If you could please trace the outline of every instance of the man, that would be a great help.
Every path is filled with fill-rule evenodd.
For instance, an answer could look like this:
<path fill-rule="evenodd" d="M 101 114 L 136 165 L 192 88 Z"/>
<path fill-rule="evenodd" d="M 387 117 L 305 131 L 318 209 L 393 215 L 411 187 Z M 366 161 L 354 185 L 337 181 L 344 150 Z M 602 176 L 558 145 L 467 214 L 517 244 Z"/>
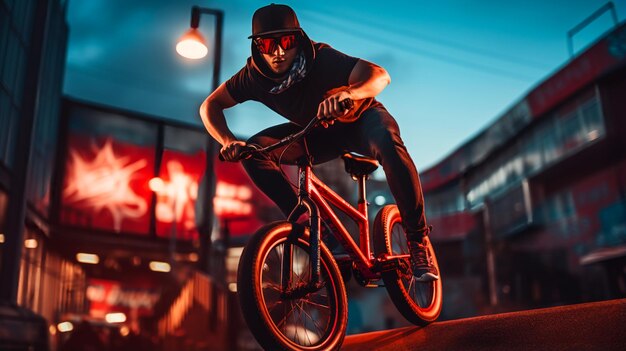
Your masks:
<path fill-rule="evenodd" d="M 301 28 L 294 11 L 286 5 L 271 4 L 257 10 L 252 18 L 251 56 L 241 70 L 215 90 L 201 105 L 200 114 L 207 130 L 222 146 L 220 153 L 226 161 L 237 161 L 246 144 L 268 145 L 298 131 L 314 117 L 321 119 L 324 127 L 315 129 L 304 139 L 286 148 L 281 148 L 267 155 L 259 155 L 241 161 L 254 183 L 277 204 L 284 214 L 288 215 L 297 203 L 296 193 L 279 169 L 278 158 L 282 155 L 282 162 L 292 164 L 307 151 L 312 155 L 315 163 L 322 163 L 338 157 L 348 150 L 375 158 L 383 167 L 392 193 L 397 203 L 407 235 L 414 274 L 420 282 L 438 280 L 438 272 L 431 262 L 422 240 L 430 231 L 425 220 L 422 191 L 417 171 L 402 141 L 397 123 L 380 102 L 374 98 L 390 83 L 390 77 L 384 69 L 370 62 L 345 55 L 325 44 L 312 42 Z M 291 122 L 265 129 L 245 142 L 237 140 L 226 124 L 223 110 L 248 100 L 259 101 Z M 354 108 L 345 111 L 339 103 L 346 99 L 354 100 Z"/>

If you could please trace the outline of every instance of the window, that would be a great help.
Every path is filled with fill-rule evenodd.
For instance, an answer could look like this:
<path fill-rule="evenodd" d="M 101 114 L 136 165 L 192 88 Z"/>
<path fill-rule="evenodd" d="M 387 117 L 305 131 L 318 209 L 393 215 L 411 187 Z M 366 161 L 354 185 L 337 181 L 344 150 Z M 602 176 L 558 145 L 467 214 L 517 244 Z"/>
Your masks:
<path fill-rule="evenodd" d="M 159 173 L 159 177 L 162 181 L 163 187 L 161 191 L 157 191 L 157 200 L 155 212 L 157 223 L 156 236 L 167 237 L 173 235 L 181 239 L 195 239 L 199 236 L 197 228 L 203 218 L 202 197 L 198 193 L 202 184 L 206 166 L 206 154 L 205 149 L 208 141 L 206 133 L 188 129 L 166 126 L 164 136 L 164 146 Z"/>
<path fill-rule="evenodd" d="M 605 134 L 598 96 L 596 90 L 590 90 L 555 112 L 524 135 L 520 137 L 519 142 L 511 144 L 507 149 L 500 151 L 500 155 L 485 163 L 469 179 L 469 190 L 465 197 L 472 208 L 480 205 L 486 196 L 497 194 L 519 183 L 522 179 L 542 170 L 549 165 L 579 150 L 589 143 Z"/>
<path fill-rule="evenodd" d="M 605 131 L 599 100 L 596 98 L 590 100 L 583 103 L 579 112 L 582 116 L 582 120 L 583 128 L 587 140 L 593 140 L 605 134 Z"/>
<path fill-rule="evenodd" d="M 68 140 L 68 152 L 62 196 L 62 208 L 61 221 L 66 224 L 120 232 L 125 232 L 148 235 L 149 229 L 151 193 L 147 183 L 154 176 L 155 162 L 155 147 L 157 140 L 157 125 L 146 121 L 131 118 L 117 114 L 83 107 L 74 107 L 70 112 Z"/>
<path fill-rule="evenodd" d="M 68 142 L 62 198 L 61 223 L 67 225 L 119 233 L 146 235 L 152 234 L 151 220 L 153 215 L 156 220 L 155 234 L 159 237 L 168 238 L 172 236 L 182 240 L 194 240 L 198 238 L 198 229 L 206 220 L 204 203 L 211 200 L 198 194 L 206 188 L 205 181 L 207 157 L 206 150 L 209 136 L 203 131 L 190 127 L 166 125 L 162 122 L 148 120 L 129 114 L 96 108 L 69 102 Z M 157 201 L 153 207 L 153 197 Z"/>
<path fill-rule="evenodd" d="M 435 217 L 447 214 L 450 214 L 464 211 L 465 207 L 464 198 L 459 184 L 458 183 L 446 189 L 445 190 L 427 194 L 425 198 L 426 205 L 425 208 L 427 217 Z"/>
<path fill-rule="evenodd" d="M 538 145 L 541 153 L 542 159 L 542 168 L 546 165 L 557 159 L 558 155 L 558 142 L 557 138 L 556 127 L 553 119 L 550 119 L 546 121 L 546 123 L 542 124 L 536 132 L 537 136 Z"/>
<path fill-rule="evenodd" d="M 39 306 L 39 302 L 41 293 L 41 286 L 43 262 L 44 242 L 43 237 L 27 229 L 25 229 L 20 268 L 17 303 L 22 306 L 31 309 L 35 309 Z"/>

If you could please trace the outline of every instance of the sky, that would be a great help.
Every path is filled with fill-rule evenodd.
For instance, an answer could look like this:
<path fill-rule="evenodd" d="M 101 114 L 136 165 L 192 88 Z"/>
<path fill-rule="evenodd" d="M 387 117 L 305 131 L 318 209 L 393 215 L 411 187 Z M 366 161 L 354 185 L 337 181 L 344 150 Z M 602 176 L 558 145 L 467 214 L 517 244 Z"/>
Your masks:
<path fill-rule="evenodd" d="M 391 76 L 391 83 L 378 97 L 399 123 L 403 139 L 419 171 L 427 170 L 490 124 L 526 95 L 534 87 L 568 62 L 567 32 L 606 4 L 605 0 L 536 0 L 514 1 L 479 0 L 397 1 L 346 0 L 342 1 L 317 0 L 313 1 L 283 1 L 296 10 L 301 26 L 312 40 L 326 43 L 347 54 L 373 62 L 385 68 Z M 267 5 L 268 1 L 236 0 L 69 0 L 68 19 L 70 31 L 63 93 L 74 98 L 201 126 L 198 108 L 211 89 L 215 22 L 211 15 L 202 15 L 199 28 L 208 41 L 209 55 L 202 60 L 188 60 L 175 53 L 176 40 L 189 28 L 191 6 L 196 5 L 223 10 L 225 14 L 220 82 L 224 81 L 241 69 L 250 53 L 251 16 L 257 8 Z M 258 103 L 246 102 L 226 111 L 228 125 L 235 134 L 243 138 L 286 120 Z M 571 38 L 575 53 L 581 51 L 614 25 L 611 13 L 606 12 Z M 626 0 L 616 0 L 617 22 L 622 22 L 626 13 Z"/>

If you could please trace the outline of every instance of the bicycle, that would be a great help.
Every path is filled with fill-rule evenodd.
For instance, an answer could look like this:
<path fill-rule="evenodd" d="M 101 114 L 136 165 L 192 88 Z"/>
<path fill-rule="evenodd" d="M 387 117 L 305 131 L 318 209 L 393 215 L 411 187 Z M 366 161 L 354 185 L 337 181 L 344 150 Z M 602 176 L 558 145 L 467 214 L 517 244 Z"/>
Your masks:
<path fill-rule="evenodd" d="M 336 350 L 341 346 L 346 333 L 348 308 L 345 285 L 338 263 L 351 265 L 354 277 L 363 286 L 375 286 L 382 279 L 392 301 L 404 317 L 415 325 L 424 326 L 436 320 L 441 311 L 442 299 L 441 279 L 428 283 L 416 282 L 412 273 L 406 239 L 399 212 L 395 205 L 387 205 L 378 212 L 374 222 L 374 253 L 370 248 L 368 209 L 366 198 L 366 179 L 378 166 L 377 161 L 363 156 L 348 153 L 343 156 L 346 170 L 358 183 L 358 207 L 354 207 L 338 195 L 313 174 L 311 157 L 307 155 L 298 161 L 298 204 L 286 220 L 267 224 L 258 230 L 244 248 L 238 268 L 238 294 L 245 321 L 261 346 L 268 350 Z M 303 137 L 321 121 L 314 117 L 304 129 L 266 147 L 248 146 L 240 155 L 242 159 L 255 153 L 268 152 L 289 144 Z M 330 224 L 332 234 L 348 253 L 335 258 L 322 241 L 320 231 L 321 217 Z M 359 243 L 358 246 L 328 203 L 350 216 L 359 225 Z M 439 269 L 433 247 L 427 237 L 427 244 L 435 266 Z M 295 221 L 308 211 L 309 225 L 300 224 Z M 344 108 L 352 108 L 351 100 L 343 100 Z"/>

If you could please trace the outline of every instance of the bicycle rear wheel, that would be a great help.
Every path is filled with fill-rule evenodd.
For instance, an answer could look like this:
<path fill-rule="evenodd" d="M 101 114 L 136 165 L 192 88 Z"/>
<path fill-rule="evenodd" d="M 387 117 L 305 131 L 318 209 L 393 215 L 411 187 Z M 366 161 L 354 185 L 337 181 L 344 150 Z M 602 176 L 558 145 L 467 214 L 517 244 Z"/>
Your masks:
<path fill-rule="evenodd" d="M 413 275 L 408 256 L 402 259 L 401 268 L 390 271 L 383 272 L 382 277 L 389 295 L 399 312 L 411 323 L 422 326 L 426 325 L 436 320 L 441 312 L 442 302 L 442 290 L 441 275 L 434 250 L 428 237 L 428 248 L 441 278 L 432 282 L 418 282 Z M 376 217 L 374 224 L 374 240 L 376 256 L 383 254 L 396 255 L 409 255 L 405 231 L 402 226 L 400 214 L 396 205 L 387 205 L 380 210 Z"/>
<path fill-rule="evenodd" d="M 311 278 L 311 263 L 309 257 L 310 250 L 308 229 L 286 222 L 275 222 L 261 228 L 248 243 L 241 256 L 238 272 L 238 296 L 245 320 L 252 333 L 260 344 L 267 350 L 337 350 L 344 340 L 347 323 L 347 297 L 341 274 L 331 254 L 325 246 L 321 244 L 321 272 L 320 281 L 324 284 L 319 290 L 308 291 L 305 287 Z M 283 280 L 288 277 L 287 289 L 283 289 Z"/>

